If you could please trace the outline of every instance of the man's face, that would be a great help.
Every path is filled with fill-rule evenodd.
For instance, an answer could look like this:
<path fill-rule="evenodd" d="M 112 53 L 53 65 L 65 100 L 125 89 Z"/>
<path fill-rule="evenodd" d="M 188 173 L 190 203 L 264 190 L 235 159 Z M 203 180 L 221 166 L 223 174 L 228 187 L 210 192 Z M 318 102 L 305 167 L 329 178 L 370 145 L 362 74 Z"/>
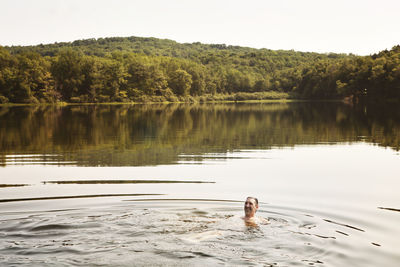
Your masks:
<path fill-rule="evenodd" d="M 258 208 L 258 206 L 253 198 L 247 198 L 245 204 L 244 209 L 246 217 L 253 217 L 256 212 Z"/>

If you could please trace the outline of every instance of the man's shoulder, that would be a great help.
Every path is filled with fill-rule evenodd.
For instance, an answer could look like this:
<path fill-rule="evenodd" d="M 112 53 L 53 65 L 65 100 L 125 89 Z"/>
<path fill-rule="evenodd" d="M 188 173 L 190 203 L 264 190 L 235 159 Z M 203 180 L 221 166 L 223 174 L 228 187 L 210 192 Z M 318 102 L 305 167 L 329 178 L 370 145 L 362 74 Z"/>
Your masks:
<path fill-rule="evenodd" d="M 259 216 L 255 217 L 255 219 L 256 223 L 265 224 L 269 224 L 269 220 L 263 217 L 260 217 Z"/>
<path fill-rule="evenodd" d="M 242 218 L 246 223 L 257 224 L 269 224 L 269 220 L 263 217 L 255 216 L 253 217 L 248 218 L 246 217 L 242 217 Z"/>

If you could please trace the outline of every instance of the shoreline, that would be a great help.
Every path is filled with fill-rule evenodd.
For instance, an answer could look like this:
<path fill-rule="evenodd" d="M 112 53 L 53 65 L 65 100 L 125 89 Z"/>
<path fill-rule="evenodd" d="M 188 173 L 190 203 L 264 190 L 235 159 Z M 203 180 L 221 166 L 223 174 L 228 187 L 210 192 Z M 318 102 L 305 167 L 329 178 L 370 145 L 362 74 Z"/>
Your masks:
<path fill-rule="evenodd" d="M 340 99 L 331 100 L 321 99 L 316 100 L 314 99 L 272 99 L 270 100 L 225 100 L 203 101 L 201 102 L 197 101 L 193 102 L 185 101 L 169 102 L 171 101 L 155 102 L 157 101 L 139 102 L 95 102 L 75 103 L 67 102 L 45 103 L 10 103 L 0 104 L 0 107 L 7 107 L 30 106 L 34 107 L 39 106 L 60 106 L 58 107 L 67 106 L 74 106 L 109 105 L 146 105 L 163 104 L 167 105 L 172 104 L 224 104 L 247 103 L 288 103 L 311 102 L 345 102 Z"/>
<path fill-rule="evenodd" d="M 345 98 L 339 99 L 309 99 L 295 98 L 287 97 L 289 98 L 269 99 L 248 99 L 244 100 L 224 99 L 204 99 L 204 96 L 198 96 L 194 97 L 190 96 L 182 100 L 174 101 L 141 101 L 111 102 L 65 102 L 63 101 L 51 103 L 50 102 L 34 103 L 0 103 L 0 107 L 5 107 L 30 106 L 34 107 L 39 106 L 56 106 L 60 107 L 65 106 L 79 106 L 102 105 L 146 105 L 163 104 L 167 105 L 172 104 L 219 104 L 250 103 L 291 103 L 310 102 L 308 103 L 317 102 L 341 102 L 350 105 L 355 104 Z M 400 101 L 399 99 L 380 99 L 377 101 L 362 101 L 360 102 L 373 103 L 399 103 Z"/>
<path fill-rule="evenodd" d="M 64 101 L 52 102 L 24 103 L 14 103 L 10 102 L 6 103 L 0 103 L 0 107 L 27 106 L 66 106 L 89 105 L 135 105 L 158 104 L 202 104 L 225 103 L 282 103 L 305 102 L 345 102 L 345 99 L 313 99 L 295 98 L 286 93 L 268 92 L 255 92 L 253 93 L 218 94 L 214 95 L 188 96 L 173 97 L 172 99 L 167 99 L 163 97 L 155 96 L 146 96 L 136 99 L 127 101 L 97 102 L 68 102 Z"/>

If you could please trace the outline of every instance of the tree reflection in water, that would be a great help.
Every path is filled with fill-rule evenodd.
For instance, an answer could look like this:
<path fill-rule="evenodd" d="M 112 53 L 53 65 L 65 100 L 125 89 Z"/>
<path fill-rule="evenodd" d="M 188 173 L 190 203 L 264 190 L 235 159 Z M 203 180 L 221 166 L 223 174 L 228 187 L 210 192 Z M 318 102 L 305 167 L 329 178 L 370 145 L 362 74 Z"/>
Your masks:
<path fill-rule="evenodd" d="M 228 151 L 244 149 L 267 149 L 271 147 L 291 146 L 306 144 L 349 142 L 365 141 L 399 150 L 400 128 L 400 110 L 394 105 L 358 105 L 352 106 L 341 103 L 325 102 L 300 102 L 290 103 L 193 104 L 147 105 L 91 105 L 59 107 L 55 106 L 15 107 L 0 107 L 0 164 L 6 166 L 10 157 L 17 157 L 20 164 L 37 162 L 52 164 L 66 164 L 71 163 L 81 166 L 129 166 L 169 164 L 182 160 L 181 155 L 197 155 L 207 153 L 224 153 Z M 37 155 L 26 159 L 17 155 Z M 190 160 L 202 160 L 197 157 Z"/>

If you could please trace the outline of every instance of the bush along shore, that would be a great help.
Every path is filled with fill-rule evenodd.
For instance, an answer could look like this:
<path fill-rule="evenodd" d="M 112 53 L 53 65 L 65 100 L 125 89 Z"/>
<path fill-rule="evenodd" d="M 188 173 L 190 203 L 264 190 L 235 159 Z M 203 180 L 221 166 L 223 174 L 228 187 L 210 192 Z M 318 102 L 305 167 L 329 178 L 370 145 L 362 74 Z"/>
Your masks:
<path fill-rule="evenodd" d="M 161 103 L 199 103 L 222 102 L 249 102 L 256 101 L 260 102 L 265 101 L 286 101 L 290 99 L 289 94 L 281 92 L 257 92 L 253 93 L 239 92 L 240 93 L 224 94 L 207 94 L 199 96 L 193 96 L 189 95 L 183 96 L 177 96 L 173 94 L 166 96 L 155 96 L 143 95 L 139 97 L 135 97 L 131 100 L 126 98 L 125 101 L 119 102 L 96 102 L 99 103 Z M 78 98 L 72 103 L 92 103 L 90 102 L 85 102 L 86 98 L 82 99 Z"/>
<path fill-rule="evenodd" d="M 0 106 L 32 105 L 56 105 L 60 106 L 82 104 L 107 104 L 111 105 L 120 104 L 142 104 L 165 103 L 210 103 L 255 102 L 278 102 L 299 101 L 299 99 L 294 99 L 290 97 L 288 93 L 278 92 L 257 92 L 253 93 L 239 92 L 241 93 L 225 94 L 207 94 L 200 96 L 193 96 L 189 95 L 185 96 L 177 96 L 173 95 L 167 96 L 151 96 L 145 95 L 131 99 L 124 99 L 123 101 L 115 102 L 107 101 L 108 99 L 103 102 L 98 101 L 94 102 L 89 102 L 85 96 L 81 98 L 77 97 L 72 98 L 70 102 L 56 101 L 58 102 L 46 102 L 22 103 L 13 103 L 7 102 L 0 104 Z"/>
<path fill-rule="evenodd" d="M 355 101 L 360 98 L 367 98 L 372 101 L 387 100 L 398 101 L 400 97 L 400 45 L 370 56 L 358 56 L 350 54 L 324 54 L 277 50 L 257 49 L 219 44 L 209 45 L 198 43 L 182 44 L 169 40 L 133 37 L 93 39 L 80 40 L 69 43 L 58 43 L 45 45 L 0 47 L 0 104 L 15 103 L 35 104 L 46 103 L 100 103 L 197 102 L 228 101 L 260 101 L 292 99 L 348 99 Z"/>

